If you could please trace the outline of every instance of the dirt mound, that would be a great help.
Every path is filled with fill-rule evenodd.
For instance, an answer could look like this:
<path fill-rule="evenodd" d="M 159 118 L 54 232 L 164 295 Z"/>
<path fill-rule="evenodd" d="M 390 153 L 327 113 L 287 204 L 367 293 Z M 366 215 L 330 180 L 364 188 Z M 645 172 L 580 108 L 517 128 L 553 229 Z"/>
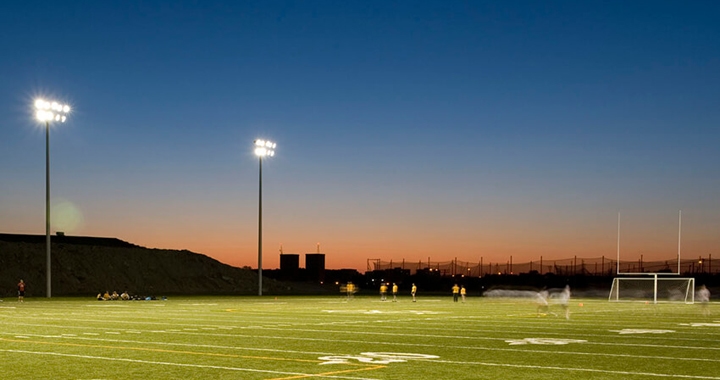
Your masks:
<path fill-rule="evenodd" d="M 105 238 L 61 237 L 52 236 L 52 296 L 93 296 L 100 292 L 117 290 L 144 296 L 183 295 L 245 295 L 257 294 L 258 277 L 256 272 L 230 266 L 204 255 L 184 250 L 147 249 L 116 239 Z M 0 234 L 0 297 L 16 296 L 16 284 L 21 278 L 27 283 L 26 296 L 46 297 L 46 248 L 43 235 L 14 235 Z M 263 278 L 263 294 L 311 293 L 319 289 L 304 289 L 305 284 L 289 284 Z"/>

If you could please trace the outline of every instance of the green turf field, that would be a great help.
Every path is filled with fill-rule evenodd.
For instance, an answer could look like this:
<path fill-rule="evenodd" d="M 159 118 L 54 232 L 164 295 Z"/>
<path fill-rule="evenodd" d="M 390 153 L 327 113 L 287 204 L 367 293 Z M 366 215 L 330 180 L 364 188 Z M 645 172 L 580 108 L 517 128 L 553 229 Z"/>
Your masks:
<path fill-rule="evenodd" d="M 711 316 L 704 316 L 699 305 L 672 304 L 614 303 L 598 299 L 572 299 L 570 320 L 566 320 L 560 306 L 551 306 L 550 313 L 538 316 L 535 304 L 528 300 L 469 298 L 466 303 L 453 303 L 451 297 L 420 297 L 414 304 L 405 296 L 397 302 L 380 302 L 378 297 L 357 297 L 349 302 L 340 297 L 172 297 L 167 301 L 96 301 L 89 299 L 28 299 L 22 304 L 10 298 L 0 304 L 0 379 L 456 379 L 638 379 L 665 378 L 720 379 L 720 306 L 710 305 Z"/>

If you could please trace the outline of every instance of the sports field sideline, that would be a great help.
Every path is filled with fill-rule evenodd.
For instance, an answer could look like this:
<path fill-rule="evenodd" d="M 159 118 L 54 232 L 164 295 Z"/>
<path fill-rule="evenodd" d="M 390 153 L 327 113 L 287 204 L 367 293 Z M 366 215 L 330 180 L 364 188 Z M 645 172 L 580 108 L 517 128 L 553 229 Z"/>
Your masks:
<path fill-rule="evenodd" d="M 10 298 L 0 304 L 0 379 L 407 379 L 652 379 L 663 378 L 720 379 L 720 306 L 709 305 L 710 316 L 703 315 L 700 305 L 673 304 L 613 303 L 600 299 L 572 299 L 570 320 L 566 320 L 560 306 L 550 306 L 550 313 L 538 316 L 535 304 L 528 300 L 469 298 L 466 303 L 453 303 L 451 297 L 420 297 L 415 304 L 406 296 L 397 301 L 380 302 L 378 297 L 357 297 L 349 302 L 341 297 L 171 297 L 166 301 L 100 301 L 64 298 L 28 299 L 22 304 Z"/>

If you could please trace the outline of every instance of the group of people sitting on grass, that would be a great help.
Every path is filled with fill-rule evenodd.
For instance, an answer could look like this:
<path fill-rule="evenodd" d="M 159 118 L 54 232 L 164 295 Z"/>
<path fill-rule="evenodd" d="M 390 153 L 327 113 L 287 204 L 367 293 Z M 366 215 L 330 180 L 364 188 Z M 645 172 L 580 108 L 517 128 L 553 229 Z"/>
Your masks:
<path fill-rule="evenodd" d="M 127 291 L 125 291 L 121 294 L 120 295 L 115 291 L 111 292 L 107 291 L 103 293 L 98 293 L 96 298 L 100 301 L 119 300 L 129 300 L 134 299 L 129 295 Z"/>
<path fill-rule="evenodd" d="M 107 291 L 103 293 L 98 293 L 96 297 L 98 301 L 103 301 L 126 300 L 168 300 L 165 296 L 159 298 L 155 296 L 145 296 L 131 295 L 126 291 L 119 295 L 116 291 L 111 292 Z"/>

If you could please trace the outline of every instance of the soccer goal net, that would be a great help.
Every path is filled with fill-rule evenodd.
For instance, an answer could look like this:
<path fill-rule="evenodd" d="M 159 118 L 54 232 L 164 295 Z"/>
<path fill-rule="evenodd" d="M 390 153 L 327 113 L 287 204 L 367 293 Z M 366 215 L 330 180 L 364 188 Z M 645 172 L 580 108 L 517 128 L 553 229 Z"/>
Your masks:
<path fill-rule="evenodd" d="M 664 302 L 677 302 L 694 303 L 694 298 L 695 278 L 663 277 L 654 274 L 647 277 L 618 277 L 614 278 L 609 295 L 609 301 L 652 301 L 653 303 Z"/>

